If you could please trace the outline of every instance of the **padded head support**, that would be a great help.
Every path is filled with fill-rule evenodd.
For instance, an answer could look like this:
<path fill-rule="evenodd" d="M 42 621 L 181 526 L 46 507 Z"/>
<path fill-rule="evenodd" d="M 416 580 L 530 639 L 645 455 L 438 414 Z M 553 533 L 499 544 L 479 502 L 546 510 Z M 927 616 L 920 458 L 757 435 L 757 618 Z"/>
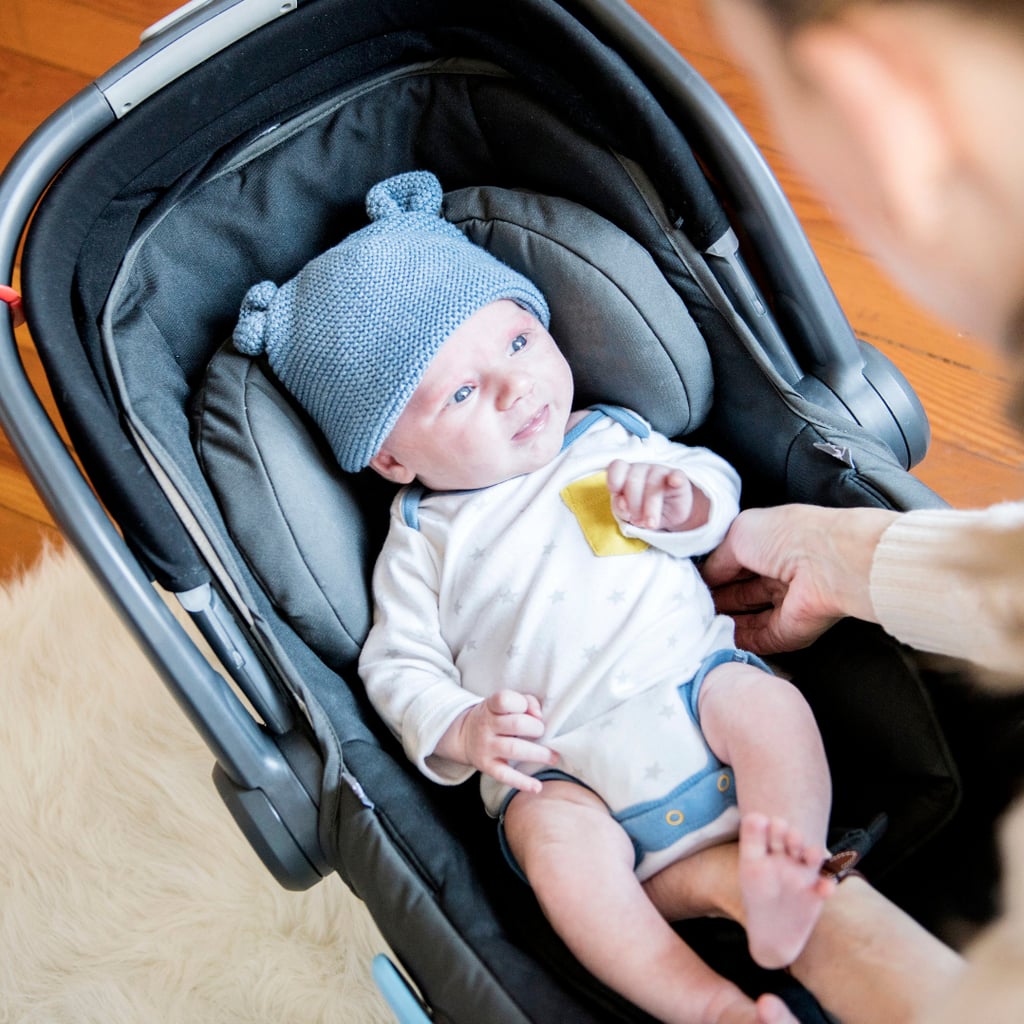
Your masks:
<path fill-rule="evenodd" d="M 354 659 L 370 624 L 369 576 L 377 535 L 387 519 L 382 502 L 374 512 L 382 521 L 368 535 L 365 492 L 374 489 L 364 475 L 348 477 L 338 469 L 324 443 L 260 362 L 238 354 L 229 343 L 212 358 L 195 410 L 195 438 L 200 461 L 234 539 L 262 585 L 297 633 L 329 664 L 338 668 Z M 474 240 L 537 283 L 551 308 L 551 332 L 573 368 L 578 406 L 600 401 L 632 407 L 670 437 L 687 433 L 699 426 L 710 408 L 712 391 L 711 363 L 705 343 L 683 303 L 644 248 L 606 219 L 568 200 L 503 189 L 471 188 L 446 195 L 444 213 Z"/>
<path fill-rule="evenodd" d="M 270 375 L 263 362 L 241 354 L 229 343 L 213 357 L 193 412 L 196 453 L 233 538 L 265 592 L 302 639 L 332 668 L 342 669 L 356 658 L 371 622 L 367 588 L 374 552 L 370 550 L 365 512 L 356 499 L 358 477 L 347 477 L 339 471 L 332 455 L 290 397 Z"/>

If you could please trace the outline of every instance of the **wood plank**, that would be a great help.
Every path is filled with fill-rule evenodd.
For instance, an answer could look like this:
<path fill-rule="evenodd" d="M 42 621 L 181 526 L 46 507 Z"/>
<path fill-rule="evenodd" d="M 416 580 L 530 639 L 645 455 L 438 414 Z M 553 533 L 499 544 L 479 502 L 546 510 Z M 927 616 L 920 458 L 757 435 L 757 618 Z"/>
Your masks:
<path fill-rule="evenodd" d="M 174 7 L 163 4 L 133 3 L 123 0 L 117 3 L 76 3 L 71 0 L 34 0 L 30 3 L 13 3 L 6 0 L 1 40 L 5 49 L 46 65 L 94 77 L 101 73 L 137 47 L 141 29 Z M 160 11 L 156 18 L 152 17 L 153 11 Z"/>
<path fill-rule="evenodd" d="M 21 329 L 18 333 L 18 347 L 23 366 L 33 389 L 66 445 L 70 443 L 38 354 L 32 343 L 27 330 Z"/>
<path fill-rule="evenodd" d="M 957 443 L 941 437 L 934 438 L 928 456 L 912 473 L 938 494 L 957 499 L 952 503 L 959 508 L 982 508 L 999 502 L 1024 499 L 1024 489 L 1021 485 L 1022 473 L 1018 470 L 1009 473 L 1003 461 L 993 461 L 975 453 L 966 451 Z"/>
<path fill-rule="evenodd" d="M 58 534 L 53 520 L 26 472 L 9 439 L 0 430 L 0 513 L 9 514 L 13 519 L 0 521 L 4 532 L 0 536 L 0 572 L 4 571 L 4 566 L 21 564 L 14 554 L 23 541 L 36 553 L 41 542 L 33 539 L 37 536 L 51 539 Z M 26 328 L 21 327 L 16 332 L 19 355 L 32 388 L 42 404 L 65 444 L 70 445 L 40 360 Z M 14 282 L 16 288 L 20 283 L 17 273 Z"/>
<path fill-rule="evenodd" d="M 24 516 L 0 505 L 0 582 L 11 579 L 28 569 L 47 545 L 58 547 L 65 542 L 56 528 L 42 524 L 34 518 Z"/>
<path fill-rule="evenodd" d="M 878 347 L 900 365 L 917 392 L 929 396 L 932 411 L 931 420 L 933 438 L 958 443 L 963 450 L 977 453 L 1000 463 L 1010 469 L 1020 471 L 1024 466 L 1019 433 L 1009 422 L 1006 412 L 1013 388 L 1005 380 L 984 375 L 971 368 L 935 358 L 932 354 L 897 348 L 884 339 L 879 341 Z"/>
<path fill-rule="evenodd" d="M 4 437 L 0 443 L 0 495 L 2 495 L 2 507 L 44 525 L 53 526 L 53 521 L 34 486 L 29 479 L 21 462 L 12 450 L 8 441 Z"/>
<path fill-rule="evenodd" d="M 91 76 L 54 66 L 41 66 L 37 60 L 0 46 L 0 164 L 6 165 L 25 139 L 57 108 L 91 81 Z"/>

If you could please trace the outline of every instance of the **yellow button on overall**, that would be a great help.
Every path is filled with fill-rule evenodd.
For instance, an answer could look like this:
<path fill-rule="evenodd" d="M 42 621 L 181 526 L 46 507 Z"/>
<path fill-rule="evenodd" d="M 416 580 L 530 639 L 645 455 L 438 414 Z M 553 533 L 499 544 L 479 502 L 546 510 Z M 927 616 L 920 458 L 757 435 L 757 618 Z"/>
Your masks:
<path fill-rule="evenodd" d="M 665 819 L 668 824 L 672 826 L 680 826 L 684 821 L 684 813 L 676 808 L 667 812 L 665 816 Z"/>

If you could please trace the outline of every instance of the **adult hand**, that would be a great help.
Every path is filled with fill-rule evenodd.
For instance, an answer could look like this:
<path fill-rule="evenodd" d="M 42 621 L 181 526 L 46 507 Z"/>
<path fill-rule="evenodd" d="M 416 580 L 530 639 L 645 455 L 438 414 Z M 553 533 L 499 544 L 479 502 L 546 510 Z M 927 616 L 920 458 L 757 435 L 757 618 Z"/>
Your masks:
<path fill-rule="evenodd" d="M 870 573 L 874 551 L 883 533 L 899 513 L 878 509 L 836 509 L 805 505 L 792 505 L 747 510 L 738 515 L 723 543 L 704 561 L 703 575 L 714 594 L 717 610 L 735 617 L 737 646 L 763 655 L 806 647 L 844 615 L 875 622 L 870 596 Z"/>

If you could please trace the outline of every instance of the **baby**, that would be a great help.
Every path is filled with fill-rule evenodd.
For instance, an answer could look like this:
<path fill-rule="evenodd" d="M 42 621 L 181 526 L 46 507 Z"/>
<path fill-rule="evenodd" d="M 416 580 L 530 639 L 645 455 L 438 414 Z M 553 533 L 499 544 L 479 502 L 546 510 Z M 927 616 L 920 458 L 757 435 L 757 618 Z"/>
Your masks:
<path fill-rule="evenodd" d="M 649 1013 L 666 1022 L 794 1021 L 781 999 L 767 994 L 754 1002 L 697 958 L 658 911 L 688 853 L 740 838 L 739 878 L 751 955 L 763 967 L 783 967 L 798 957 L 834 884 L 820 874 L 831 795 L 827 763 L 812 715 L 799 693 L 753 656 L 733 648 L 732 620 L 719 616 L 692 560 L 718 545 L 738 509 L 739 482 L 733 468 L 709 451 L 670 442 L 629 410 L 605 406 L 574 410 L 572 372 L 549 333 L 548 303 L 532 282 L 475 245 L 441 217 L 442 186 L 429 172 L 409 172 L 379 183 L 367 195 L 370 224 L 315 260 L 280 289 L 267 281 L 249 290 L 234 337 L 242 352 L 267 354 L 272 369 L 319 425 L 343 470 L 372 469 L 403 487 L 393 501 L 389 535 L 374 572 L 375 621 L 359 663 L 370 700 L 423 773 L 440 784 L 460 784 L 479 770 L 484 806 L 499 821 L 499 840 L 512 868 L 529 882 L 554 929 L 589 970 Z"/>

